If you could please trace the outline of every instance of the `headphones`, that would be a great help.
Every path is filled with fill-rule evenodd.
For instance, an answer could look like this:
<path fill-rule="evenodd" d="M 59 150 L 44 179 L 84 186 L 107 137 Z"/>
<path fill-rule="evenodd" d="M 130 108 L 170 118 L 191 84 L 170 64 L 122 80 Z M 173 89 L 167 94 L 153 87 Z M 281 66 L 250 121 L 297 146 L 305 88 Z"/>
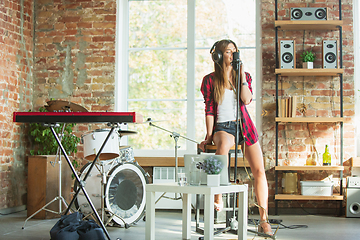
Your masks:
<path fill-rule="evenodd" d="M 216 49 L 217 44 L 221 41 L 216 41 L 212 47 L 211 46 L 210 52 L 212 59 L 215 63 L 219 64 L 222 60 L 223 56 L 222 52 Z M 226 40 L 230 45 L 230 43 L 234 44 L 235 48 L 236 46 L 236 44 L 231 40 Z"/>
<path fill-rule="evenodd" d="M 222 52 L 217 50 L 216 51 L 216 46 L 219 42 L 220 41 L 216 41 L 213 45 L 211 49 L 210 48 L 210 52 L 212 59 L 215 63 L 219 63 L 222 59 Z"/>

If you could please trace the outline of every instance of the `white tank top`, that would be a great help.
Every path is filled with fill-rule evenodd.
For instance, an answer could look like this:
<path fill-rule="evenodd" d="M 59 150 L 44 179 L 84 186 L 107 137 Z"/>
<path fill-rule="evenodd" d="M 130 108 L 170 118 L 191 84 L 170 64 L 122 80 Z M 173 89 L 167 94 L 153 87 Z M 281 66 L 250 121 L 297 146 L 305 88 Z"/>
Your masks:
<path fill-rule="evenodd" d="M 222 103 L 218 105 L 217 114 L 218 114 L 217 118 L 217 122 L 221 122 L 234 121 L 236 118 L 236 102 L 233 90 L 225 89 L 224 96 Z"/>

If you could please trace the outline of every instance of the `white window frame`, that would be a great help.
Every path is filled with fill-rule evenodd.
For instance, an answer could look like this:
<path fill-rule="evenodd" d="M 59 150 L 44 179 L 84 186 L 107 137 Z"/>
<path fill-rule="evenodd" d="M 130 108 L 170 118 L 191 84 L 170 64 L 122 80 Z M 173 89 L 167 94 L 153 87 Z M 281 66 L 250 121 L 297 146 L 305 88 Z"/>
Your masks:
<path fill-rule="evenodd" d="M 115 111 L 124 112 L 128 111 L 127 105 L 128 93 L 128 45 L 129 37 L 128 33 L 129 19 L 128 13 L 129 4 L 129 0 L 117 0 L 116 34 L 115 81 Z M 262 63 L 261 58 L 262 54 L 261 49 L 261 20 L 261 0 L 256 0 L 256 57 L 259 61 L 256 61 L 256 89 L 256 117 L 255 122 L 260 138 L 262 134 L 261 128 L 262 120 L 261 114 L 262 104 L 261 92 L 262 84 Z M 195 22 L 195 0 L 188 0 L 188 6 L 193 6 L 188 8 L 188 12 L 187 47 L 187 67 L 187 79 L 195 79 L 195 25 L 191 23 Z M 175 156 L 174 150 L 140 150 L 134 149 L 134 156 Z M 190 123 L 195 121 L 195 107 L 191 104 L 187 104 L 188 123 L 187 125 L 187 138 L 191 139 L 195 139 L 195 132 L 193 131 L 193 127 Z M 200 101 L 195 98 L 195 81 L 188 81 L 187 88 L 187 101 L 191 102 Z M 186 153 L 192 153 L 196 152 L 196 144 L 186 140 L 186 150 L 178 149 L 178 156 L 181 156 Z M 192 122 L 188 120 L 192 118 Z"/>

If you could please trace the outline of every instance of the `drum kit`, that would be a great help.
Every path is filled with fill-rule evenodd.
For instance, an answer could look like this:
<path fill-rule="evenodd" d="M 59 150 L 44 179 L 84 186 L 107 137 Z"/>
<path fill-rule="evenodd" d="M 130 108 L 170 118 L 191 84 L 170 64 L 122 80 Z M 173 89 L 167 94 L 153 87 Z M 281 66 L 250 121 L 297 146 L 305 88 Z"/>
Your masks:
<path fill-rule="evenodd" d="M 139 221 L 145 215 L 145 186 L 148 182 L 148 175 L 138 164 L 134 158 L 133 149 L 129 146 L 120 146 L 120 139 L 124 136 L 128 136 L 138 134 L 134 131 L 124 130 L 113 131 L 110 137 L 101 152 L 96 163 L 89 174 L 88 173 L 92 162 L 95 158 L 102 144 L 111 130 L 106 128 L 92 131 L 80 136 L 84 147 L 84 158 L 89 161 L 80 171 L 79 177 L 86 190 L 104 225 L 115 226 L 119 226 L 127 228 Z M 53 101 L 48 101 L 45 107 L 49 112 L 87 112 L 86 108 L 68 101 L 55 100 Z M 84 214 L 86 218 L 94 218 L 94 213 L 86 198 L 83 193 L 79 193 L 74 202 L 76 209 Z M 73 189 L 76 192 L 80 186 L 76 180 Z M 84 178 L 88 174 L 85 184 Z"/>
<path fill-rule="evenodd" d="M 148 175 L 135 161 L 133 153 L 133 149 L 129 146 L 119 146 L 121 136 L 137 134 L 136 132 L 119 130 L 111 136 L 99 157 L 100 159 L 90 173 L 86 181 L 85 189 L 89 193 L 90 198 L 98 212 L 101 219 L 105 225 L 116 226 L 116 225 L 127 228 L 139 221 L 144 216 L 145 210 L 145 186 L 148 182 Z M 82 136 L 84 147 L 84 157 L 88 160 L 93 160 L 99 147 L 108 133 L 110 129 L 99 129 Z M 87 217 L 91 217 L 93 213 L 84 195 L 80 193 L 75 201 L 75 207 Z M 80 180 L 84 179 L 90 168 L 91 162 L 89 162 L 80 170 Z M 79 188 L 78 183 L 75 181 L 74 192 Z"/>

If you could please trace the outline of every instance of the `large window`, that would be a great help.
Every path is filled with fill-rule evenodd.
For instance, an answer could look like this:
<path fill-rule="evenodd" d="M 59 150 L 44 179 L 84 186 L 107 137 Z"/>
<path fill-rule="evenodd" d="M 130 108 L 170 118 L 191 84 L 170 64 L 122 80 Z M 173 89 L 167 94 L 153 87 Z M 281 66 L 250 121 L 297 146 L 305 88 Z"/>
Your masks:
<path fill-rule="evenodd" d="M 205 134 L 204 105 L 200 88 L 203 76 L 213 71 L 213 63 L 210 56 L 209 51 L 214 42 L 223 39 L 231 39 L 238 45 L 244 65 L 253 78 L 254 100 L 248 107 L 255 122 L 256 108 L 256 34 L 255 0 L 143 0 L 119 0 L 118 9 L 117 58 L 117 111 L 134 111 L 143 115 L 145 120 L 151 118 L 153 124 L 131 124 L 126 127 L 131 130 L 139 133 L 131 136 L 121 142 L 134 148 L 136 156 L 174 156 L 175 139 L 179 147 L 177 151 L 179 155 L 196 151 L 196 142 L 203 141 Z"/>

